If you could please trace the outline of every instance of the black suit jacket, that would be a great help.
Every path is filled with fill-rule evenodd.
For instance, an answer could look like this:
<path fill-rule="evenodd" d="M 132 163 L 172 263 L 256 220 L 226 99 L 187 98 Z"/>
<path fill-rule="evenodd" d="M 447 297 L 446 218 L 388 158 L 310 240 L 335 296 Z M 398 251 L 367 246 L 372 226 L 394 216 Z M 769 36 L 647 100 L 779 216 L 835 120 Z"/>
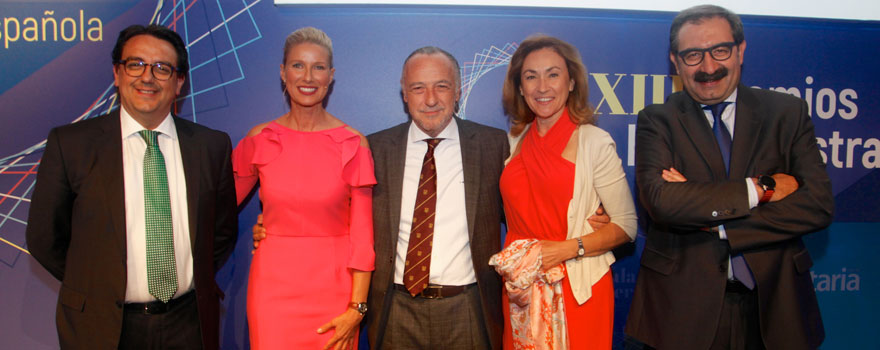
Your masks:
<path fill-rule="evenodd" d="M 760 323 L 764 344 L 768 349 L 816 349 L 824 339 L 824 331 L 810 273 L 812 260 L 800 236 L 827 227 L 832 219 L 833 203 L 830 182 L 818 150 L 806 102 L 786 94 L 740 86 L 737 95 L 735 129 L 728 177 L 715 139 L 700 105 L 684 92 L 674 93 L 664 104 L 649 106 L 639 113 L 636 137 L 636 178 L 640 200 L 651 218 L 635 292 L 625 332 L 658 349 L 709 349 L 718 323 L 726 283 L 728 254 L 743 253 L 756 280 Z M 749 208 L 745 178 L 782 172 L 797 177 L 800 188 L 783 200 Z M 688 179 L 683 183 L 666 183 L 660 176 L 662 170 L 674 167 Z M 729 244 L 719 239 L 717 232 L 706 232 L 700 228 L 722 225 L 726 228 Z"/>
<path fill-rule="evenodd" d="M 499 188 L 499 178 L 509 151 L 509 145 L 505 133 L 501 130 L 456 118 L 460 137 L 465 186 L 466 210 L 471 251 L 477 282 L 480 289 L 482 311 L 486 329 L 493 349 L 500 349 L 503 323 L 500 303 L 501 293 L 500 277 L 488 263 L 490 256 L 501 250 L 500 229 L 503 213 Z M 376 266 L 372 276 L 369 294 L 368 333 L 370 343 L 375 350 L 381 343 L 381 338 L 389 317 L 390 302 L 393 291 L 394 264 L 399 231 L 401 199 L 408 133 L 410 121 L 368 136 L 375 164 L 375 173 L 378 184 L 373 188 L 373 214 Z"/>
<path fill-rule="evenodd" d="M 27 244 L 31 255 L 62 283 L 57 308 L 57 325 L 61 347 L 65 349 L 116 349 L 122 328 L 123 308 L 126 286 L 126 232 L 120 117 L 118 110 L 107 115 L 55 128 L 49 134 L 37 177 L 26 230 Z M 237 219 L 234 184 L 231 167 L 231 142 L 226 134 L 174 117 L 178 135 L 186 184 L 194 279 L 204 349 L 219 349 L 219 300 L 223 294 L 214 279 L 215 273 L 232 251 L 237 235 Z"/>

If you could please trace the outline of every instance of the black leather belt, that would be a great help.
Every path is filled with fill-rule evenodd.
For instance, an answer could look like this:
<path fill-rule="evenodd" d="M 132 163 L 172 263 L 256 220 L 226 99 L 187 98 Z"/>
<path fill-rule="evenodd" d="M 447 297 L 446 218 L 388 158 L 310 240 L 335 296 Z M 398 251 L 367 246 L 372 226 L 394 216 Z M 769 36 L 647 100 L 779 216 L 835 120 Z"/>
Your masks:
<path fill-rule="evenodd" d="M 145 303 L 126 303 L 123 309 L 127 312 L 135 312 L 152 315 L 162 314 L 173 309 L 179 305 L 192 300 L 196 297 L 194 290 L 192 290 L 177 298 L 169 300 L 168 304 L 160 301 L 156 301 Z"/>
<path fill-rule="evenodd" d="M 414 297 L 418 297 L 428 299 L 439 299 L 452 297 L 460 294 L 469 288 L 478 284 L 474 283 L 468 285 L 452 286 L 434 285 L 430 285 Z M 395 289 L 408 294 L 410 293 L 404 285 L 395 284 Z"/>

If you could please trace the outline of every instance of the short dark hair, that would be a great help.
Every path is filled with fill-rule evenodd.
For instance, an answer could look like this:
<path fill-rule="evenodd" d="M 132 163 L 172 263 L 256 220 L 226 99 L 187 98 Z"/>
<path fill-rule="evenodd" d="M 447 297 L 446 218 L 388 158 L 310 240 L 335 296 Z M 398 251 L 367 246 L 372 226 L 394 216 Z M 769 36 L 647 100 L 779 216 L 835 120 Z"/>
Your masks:
<path fill-rule="evenodd" d="M 699 23 L 705 19 L 717 17 L 723 18 L 729 23 L 734 41 L 734 43 L 738 45 L 744 41 L 744 31 L 742 21 L 738 15 L 722 7 L 714 5 L 699 5 L 681 11 L 673 20 L 670 30 L 670 42 L 669 51 L 672 53 L 678 53 L 678 35 L 682 26 L 687 23 Z"/>
<path fill-rule="evenodd" d="M 176 67 L 180 75 L 186 76 L 189 70 L 188 61 L 188 55 L 185 44 L 179 34 L 161 25 L 152 24 L 147 26 L 139 25 L 132 25 L 126 28 L 121 31 L 111 54 L 114 64 L 122 60 L 122 54 L 123 48 L 129 39 L 139 35 L 149 35 L 159 39 L 170 43 L 175 49 L 177 56 L 177 60 Z"/>

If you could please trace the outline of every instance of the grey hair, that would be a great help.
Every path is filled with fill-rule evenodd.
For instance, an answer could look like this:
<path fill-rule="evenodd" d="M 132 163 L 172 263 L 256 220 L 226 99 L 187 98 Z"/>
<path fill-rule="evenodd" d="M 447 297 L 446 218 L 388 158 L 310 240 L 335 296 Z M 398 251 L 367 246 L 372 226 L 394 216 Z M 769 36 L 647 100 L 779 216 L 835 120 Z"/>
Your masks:
<path fill-rule="evenodd" d="M 734 41 L 737 45 L 744 41 L 744 31 L 742 22 L 739 16 L 726 8 L 714 5 L 699 5 L 681 11 L 673 20 L 670 30 L 670 42 L 669 51 L 672 53 L 678 53 L 678 35 L 681 27 L 688 23 L 699 23 L 706 19 L 717 17 L 723 18 L 729 23 Z"/>
<path fill-rule="evenodd" d="M 401 82 L 403 82 L 405 77 L 405 69 L 406 65 L 414 56 L 421 55 L 429 55 L 440 54 L 446 57 L 450 62 L 454 68 L 456 89 L 461 88 L 461 77 L 460 66 L 456 58 L 448 52 L 438 47 L 432 46 L 425 46 L 415 50 L 408 56 L 404 62 L 403 68 L 401 75 Z"/>

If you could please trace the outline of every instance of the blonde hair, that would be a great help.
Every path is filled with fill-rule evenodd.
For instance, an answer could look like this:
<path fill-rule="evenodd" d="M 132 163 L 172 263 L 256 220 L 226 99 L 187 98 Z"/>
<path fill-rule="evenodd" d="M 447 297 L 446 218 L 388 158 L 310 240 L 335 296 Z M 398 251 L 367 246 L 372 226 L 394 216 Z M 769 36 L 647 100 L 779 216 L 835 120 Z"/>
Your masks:
<path fill-rule="evenodd" d="M 312 27 L 303 27 L 289 34 L 286 39 L 283 50 L 283 59 L 282 64 L 286 63 L 286 61 L 290 49 L 295 46 L 302 43 L 310 43 L 318 45 L 326 49 L 329 56 L 329 63 L 331 69 L 333 66 L 333 53 L 332 42 L 328 35 L 319 29 Z"/>

